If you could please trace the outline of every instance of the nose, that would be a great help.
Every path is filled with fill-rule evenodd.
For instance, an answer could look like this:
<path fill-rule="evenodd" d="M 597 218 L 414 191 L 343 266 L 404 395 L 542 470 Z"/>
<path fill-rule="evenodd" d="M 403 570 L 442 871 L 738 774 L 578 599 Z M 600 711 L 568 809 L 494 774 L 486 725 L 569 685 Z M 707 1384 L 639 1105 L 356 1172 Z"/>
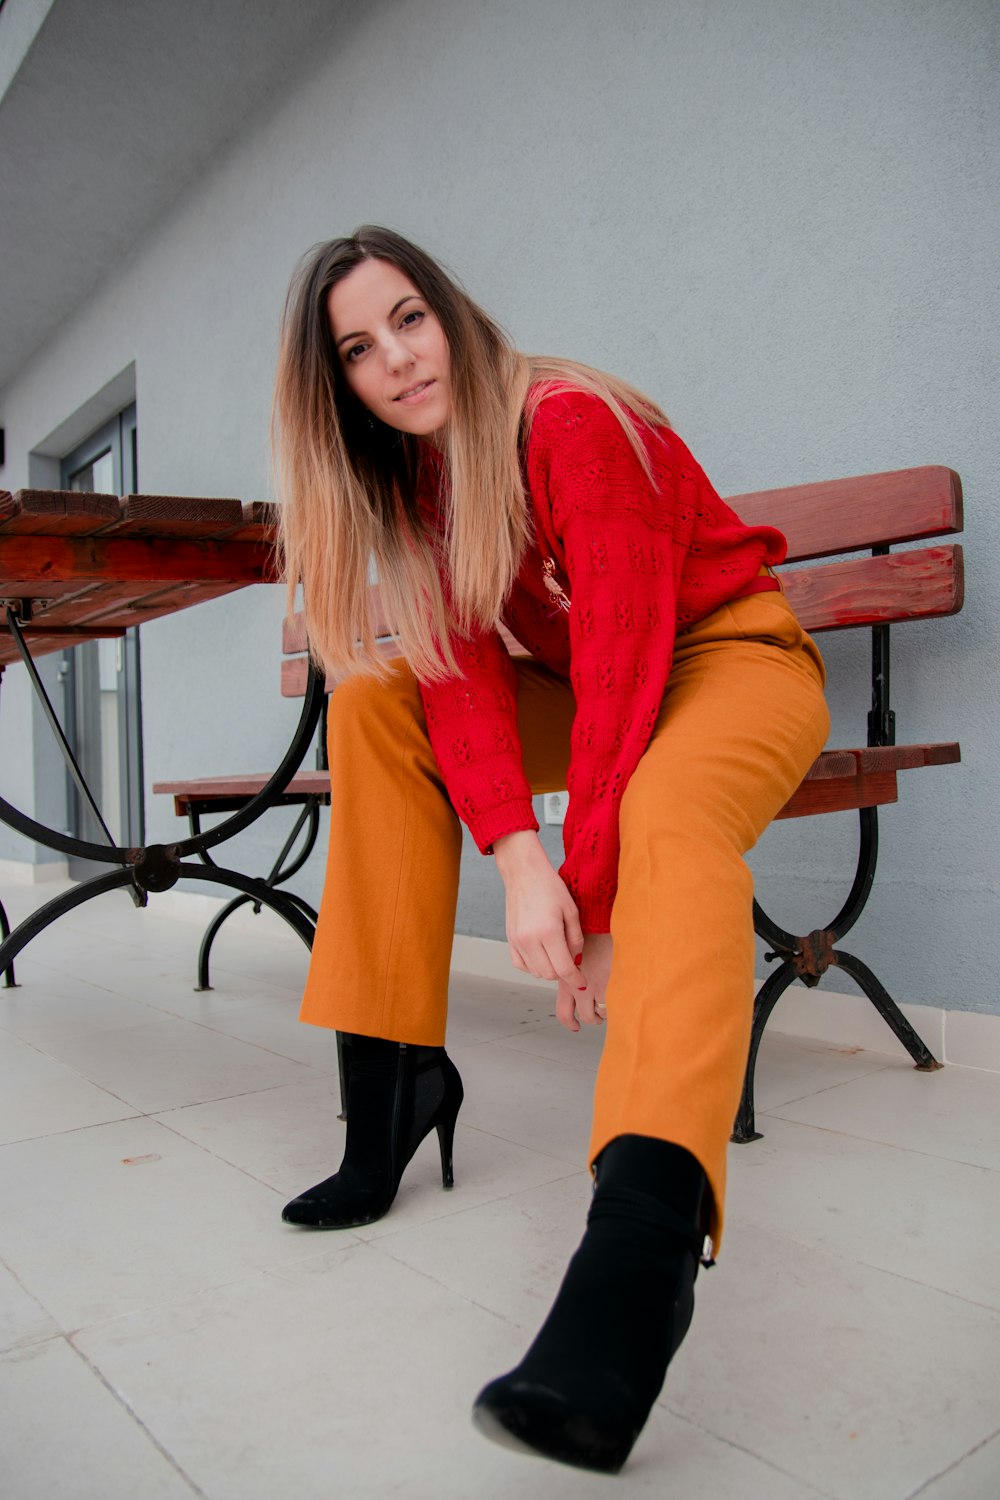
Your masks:
<path fill-rule="evenodd" d="M 387 371 L 394 374 L 405 369 L 414 363 L 413 353 L 405 342 L 393 332 L 386 335 L 384 343 L 384 351 L 383 355 Z"/>

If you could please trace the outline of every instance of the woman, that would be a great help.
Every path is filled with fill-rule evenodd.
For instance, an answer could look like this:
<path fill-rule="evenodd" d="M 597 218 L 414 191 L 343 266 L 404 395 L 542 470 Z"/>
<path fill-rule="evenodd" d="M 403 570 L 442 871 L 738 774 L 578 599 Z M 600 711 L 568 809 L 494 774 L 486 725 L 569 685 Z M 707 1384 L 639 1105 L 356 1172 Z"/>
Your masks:
<path fill-rule="evenodd" d="M 348 1034 L 351 1058 L 346 1152 L 339 1171 L 286 1206 L 285 1221 L 324 1229 L 369 1223 L 389 1211 L 402 1173 L 423 1137 L 438 1130 L 444 1186 L 452 1185 L 452 1141 L 463 1085 L 443 1046 L 463 818 L 504 879 L 508 941 L 515 968 L 557 982 L 556 1017 L 572 1031 L 608 1018 L 589 1155 L 596 1185 L 585 1231 L 548 1319 L 520 1365 L 479 1394 L 475 1421 L 498 1440 L 580 1466 L 614 1473 L 626 1460 L 692 1317 L 694 1279 L 707 1241 L 721 1239 L 726 1149 L 748 1050 L 753 975 L 752 884 L 742 857 L 797 786 L 827 736 L 822 664 L 768 571 L 785 553 L 779 532 L 744 526 L 722 502 L 656 405 L 622 381 L 570 362 L 524 356 L 426 253 L 388 230 L 368 226 L 313 251 L 293 282 L 286 310 L 274 408 L 284 502 L 281 552 L 291 595 L 302 582 L 313 653 L 347 678 L 332 695 L 329 737 L 333 804 L 328 871 L 301 1017 Z M 564 864 L 555 871 L 539 839 L 530 794 L 567 787 Z M 373 558 L 400 659 L 384 666 L 367 606 Z M 512 660 L 496 629 L 502 620 L 531 655 Z"/>

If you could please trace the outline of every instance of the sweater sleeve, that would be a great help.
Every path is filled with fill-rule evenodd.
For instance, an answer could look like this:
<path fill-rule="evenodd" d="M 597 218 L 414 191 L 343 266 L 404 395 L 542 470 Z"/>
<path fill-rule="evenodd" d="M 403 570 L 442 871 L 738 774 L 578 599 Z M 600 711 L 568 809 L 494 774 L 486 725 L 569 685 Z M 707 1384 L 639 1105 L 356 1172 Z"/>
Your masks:
<path fill-rule="evenodd" d="M 436 683 L 419 685 L 432 748 L 455 811 L 468 826 L 482 854 L 490 854 L 494 840 L 510 832 L 539 829 L 532 804 L 530 787 L 524 772 L 517 722 L 517 683 L 515 667 L 498 633 L 490 630 L 468 638 L 456 635 L 450 640 L 462 675 Z"/>
<path fill-rule="evenodd" d="M 667 442 L 654 435 L 649 444 L 654 476 L 651 482 L 615 416 L 597 398 L 578 397 L 569 418 L 553 401 L 547 433 L 540 431 L 537 456 L 543 467 L 556 536 L 561 543 L 570 598 L 571 677 L 576 703 L 568 780 L 569 808 L 564 828 L 565 859 L 560 872 L 578 907 L 584 932 L 607 932 L 617 887 L 620 802 L 653 732 L 671 666 L 676 628 L 677 588 L 687 541 L 685 518 L 692 509 L 683 490 L 697 476 L 679 471 Z"/>

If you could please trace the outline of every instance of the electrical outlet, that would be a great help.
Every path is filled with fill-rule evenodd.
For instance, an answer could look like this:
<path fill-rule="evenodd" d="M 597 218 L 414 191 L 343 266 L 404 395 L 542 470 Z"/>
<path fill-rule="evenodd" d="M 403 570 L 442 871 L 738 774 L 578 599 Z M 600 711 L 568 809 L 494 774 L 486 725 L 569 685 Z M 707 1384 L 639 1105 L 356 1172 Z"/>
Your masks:
<path fill-rule="evenodd" d="M 569 801 L 569 794 L 565 791 L 544 794 L 544 822 L 548 825 L 563 825 L 568 807 Z"/>

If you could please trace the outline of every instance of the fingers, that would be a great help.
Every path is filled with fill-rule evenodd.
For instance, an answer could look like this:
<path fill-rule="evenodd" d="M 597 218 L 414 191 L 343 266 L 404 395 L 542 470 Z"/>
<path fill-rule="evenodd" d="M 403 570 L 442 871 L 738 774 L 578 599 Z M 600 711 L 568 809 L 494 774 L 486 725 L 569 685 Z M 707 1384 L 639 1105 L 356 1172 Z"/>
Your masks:
<path fill-rule="evenodd" d="M 556 1017 L 560 1024 L 575 1032 L 580 1029 L 580 1023 L 587 1025 L 601 1025 L 606 1017 L 603 1002 L 587 982 L 581 971 L 577 970 L 575 979 L 571 984 L 559 983 L 556 1001 Z"/>
<path fill-rule="evenodd" d="M 577 956 L 581 955 L 584 948 L 584 936 L 577 909 L 574 904 L 572 912 L 565 920 L 565 930 L 567 943 L 572 953 Z"/>
<path fill-rule="evenodd" d="M 560 924 L 534 934 L 521 935 L 508 933 L 508 944 L 512 962 L 515 967 L 542 979 L 559 981 L 573 988 L 577 975 L 576 961 L 567 942 L 565 928 Z"/>
<path fill-rule="evenodd" d="M 564 985 L 560 984 L 557 992 L 556 1007 L 556 1015 L 558 1022 L 572 1032 L 578 1032 L 581 1027 L 576 1015 L 574 993 Z"/>

